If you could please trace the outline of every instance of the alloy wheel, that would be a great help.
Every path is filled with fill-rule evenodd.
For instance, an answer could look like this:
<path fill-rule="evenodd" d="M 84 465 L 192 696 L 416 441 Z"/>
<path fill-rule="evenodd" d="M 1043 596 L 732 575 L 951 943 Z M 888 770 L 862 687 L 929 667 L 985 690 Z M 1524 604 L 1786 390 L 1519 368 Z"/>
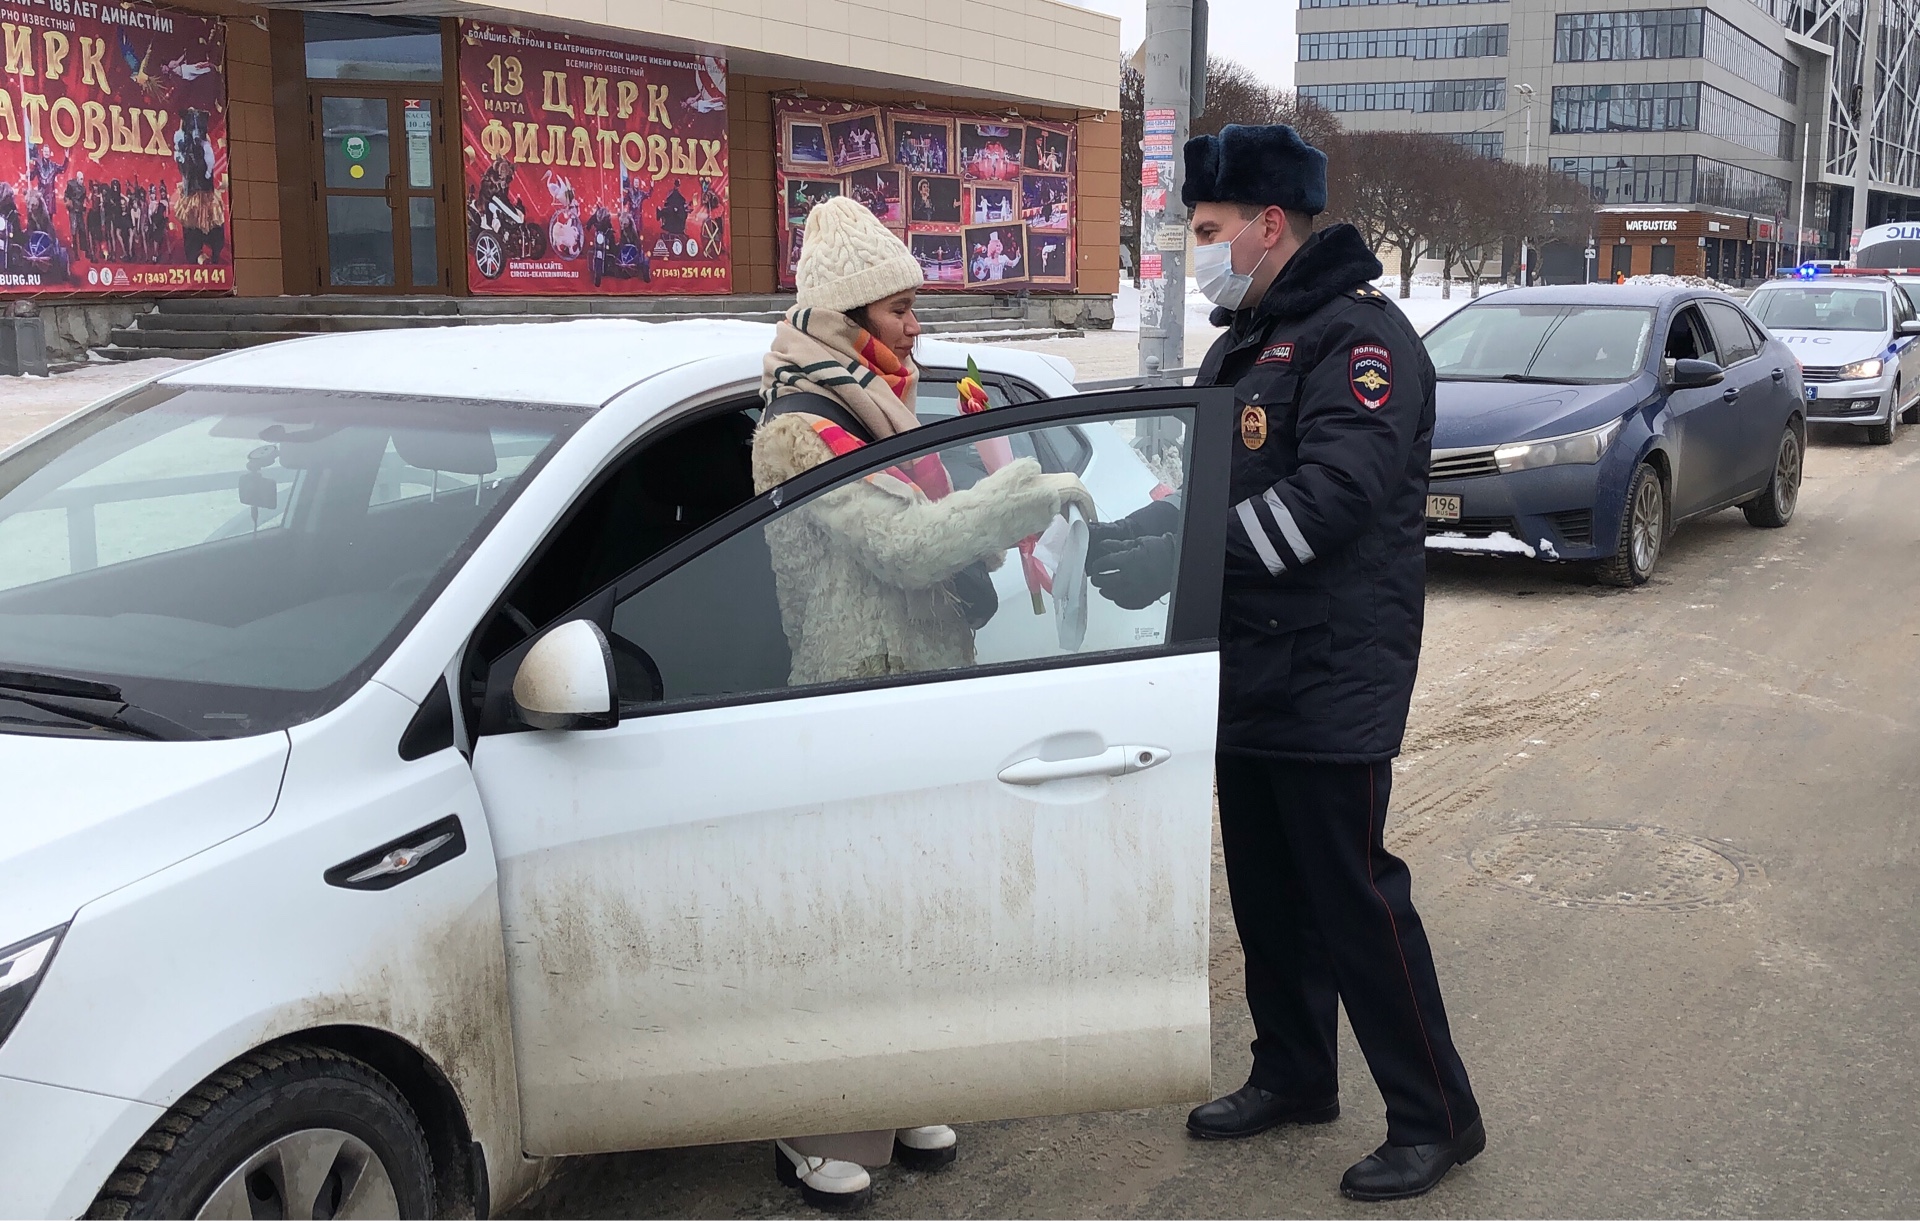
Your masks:
<path fill-rule="evenodd" d="M 1791 517 L 1796 507 L 1803 471 L 1803 455 L 1799 436 L 1790 429 L 1783 438 L 1777 460 L 1774 481 L 1775 503 L 1778 516 L 1783 520 Z"/>
<path fill-rule="evenodd" d="M 1658 478 L 1648 477 L 1641 480 L 1632 505 L 1631 549 L 1634 568 L 1641 574 L 1650 574 L 1658 558 L 1661 549 L 1664 520 L 1662 488 Z"/>
<path fill-rule="evenodd" d="M 396 1190 L 384 1163 L 365 1142 L 344 1130 L 310 1127 L 281 1136 L 247 1158 L 217 1187 L 196 1215 L 200 1219 L 303 1218 L 390 1218 L 400 1215 Z"/>

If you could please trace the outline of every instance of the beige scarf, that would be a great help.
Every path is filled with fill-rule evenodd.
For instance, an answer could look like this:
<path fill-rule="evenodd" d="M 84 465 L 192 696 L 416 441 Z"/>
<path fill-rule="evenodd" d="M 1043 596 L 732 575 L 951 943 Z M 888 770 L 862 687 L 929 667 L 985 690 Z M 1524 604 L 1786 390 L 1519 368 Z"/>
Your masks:
<path fill-rule="evenodd" d="M 917 372 L 908 361 L 910 376 L 904 391 L 898 394 L 860 358 L 859 350 L 865 331 L 843 313 L 794 306 L 777 326 L 773 343 L 763 363 L 762 397 L 769 405 L 778 395 L 809 392 L 825 395 L 846 406 L 877 441 L 919 426 L 914 407 Z"/>

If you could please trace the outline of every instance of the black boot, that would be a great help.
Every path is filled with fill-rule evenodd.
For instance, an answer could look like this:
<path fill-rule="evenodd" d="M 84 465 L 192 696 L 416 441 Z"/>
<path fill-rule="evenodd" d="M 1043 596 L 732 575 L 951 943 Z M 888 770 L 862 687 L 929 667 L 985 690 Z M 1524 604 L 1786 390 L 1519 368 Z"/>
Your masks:
<path fill-rule="evenodd" d="M 1339 1116 L 1338 1097 L 1305 1102 L 1285 1098 L 1249 1083 L 1235 1092 L 1195 1108 L 1188 1117 L 1187 1127 L 1190 1134 L 1199 1139 L 1234 1139 L 1252 1136 L 1284 1124 L 1315 1124 L 1331 1122 Z"/>
<path fill-rule="evenodd" d="M 1486 1139 L 1482 1121 L 1477 1117 L 1455 1140 L 1430 1144 L 1410 1145 L 1385 1144 L 1353 1166 L 1342 1176 L 1341 1191 L 1349 1198 L 1368 1201 L 1394 1200 L 1422 1195 L 1436 1186 L 1452 1167 L 1470 1161 L 1485 1149 Z"/>

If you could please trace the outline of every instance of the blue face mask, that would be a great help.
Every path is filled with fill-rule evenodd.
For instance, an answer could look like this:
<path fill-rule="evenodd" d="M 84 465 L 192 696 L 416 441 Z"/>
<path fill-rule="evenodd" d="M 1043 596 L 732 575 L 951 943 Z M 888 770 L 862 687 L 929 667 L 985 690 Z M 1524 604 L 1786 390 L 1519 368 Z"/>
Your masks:
<path fill-rule="evenodd" d="M 1193 269 L 1197 286 L 1202 294 L 1214 304 L 1229 310 L 1238 310 L 1244 305 L 1246 297 L 1252 286 L 1252 278 L 1271 250 L 1264 252 L 1260 261 L 1247 273 L 1236 273 L 1232 267 L 1234 243 L 1259 220 L 1255 216 L 1228 242 L 1196 246 L 1193 255 Z"/>

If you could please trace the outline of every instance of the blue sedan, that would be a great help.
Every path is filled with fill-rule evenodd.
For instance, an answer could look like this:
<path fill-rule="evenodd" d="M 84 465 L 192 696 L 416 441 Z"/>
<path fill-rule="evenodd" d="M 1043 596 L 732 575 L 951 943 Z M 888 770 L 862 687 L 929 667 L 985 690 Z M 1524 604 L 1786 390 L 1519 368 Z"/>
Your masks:
<path fill-rule="evenodd" d="M 1589 561 L 1606 582 L 1633 587 L 1650 578 L 1671 530 L 1681 522 L 1738 505 L 1755 527 L 1782 527 L 1793 517 L 1806 448 L 1801 371 L 1792 353 L 1725 295 L 1700 290 L 1594 285 L 1507 290 L 1461 308 L 1425 336 L 1439 380 L 1428 514 L 1428 546 L 1434 550 L 1506 554 L 1556 561 Z"/>

